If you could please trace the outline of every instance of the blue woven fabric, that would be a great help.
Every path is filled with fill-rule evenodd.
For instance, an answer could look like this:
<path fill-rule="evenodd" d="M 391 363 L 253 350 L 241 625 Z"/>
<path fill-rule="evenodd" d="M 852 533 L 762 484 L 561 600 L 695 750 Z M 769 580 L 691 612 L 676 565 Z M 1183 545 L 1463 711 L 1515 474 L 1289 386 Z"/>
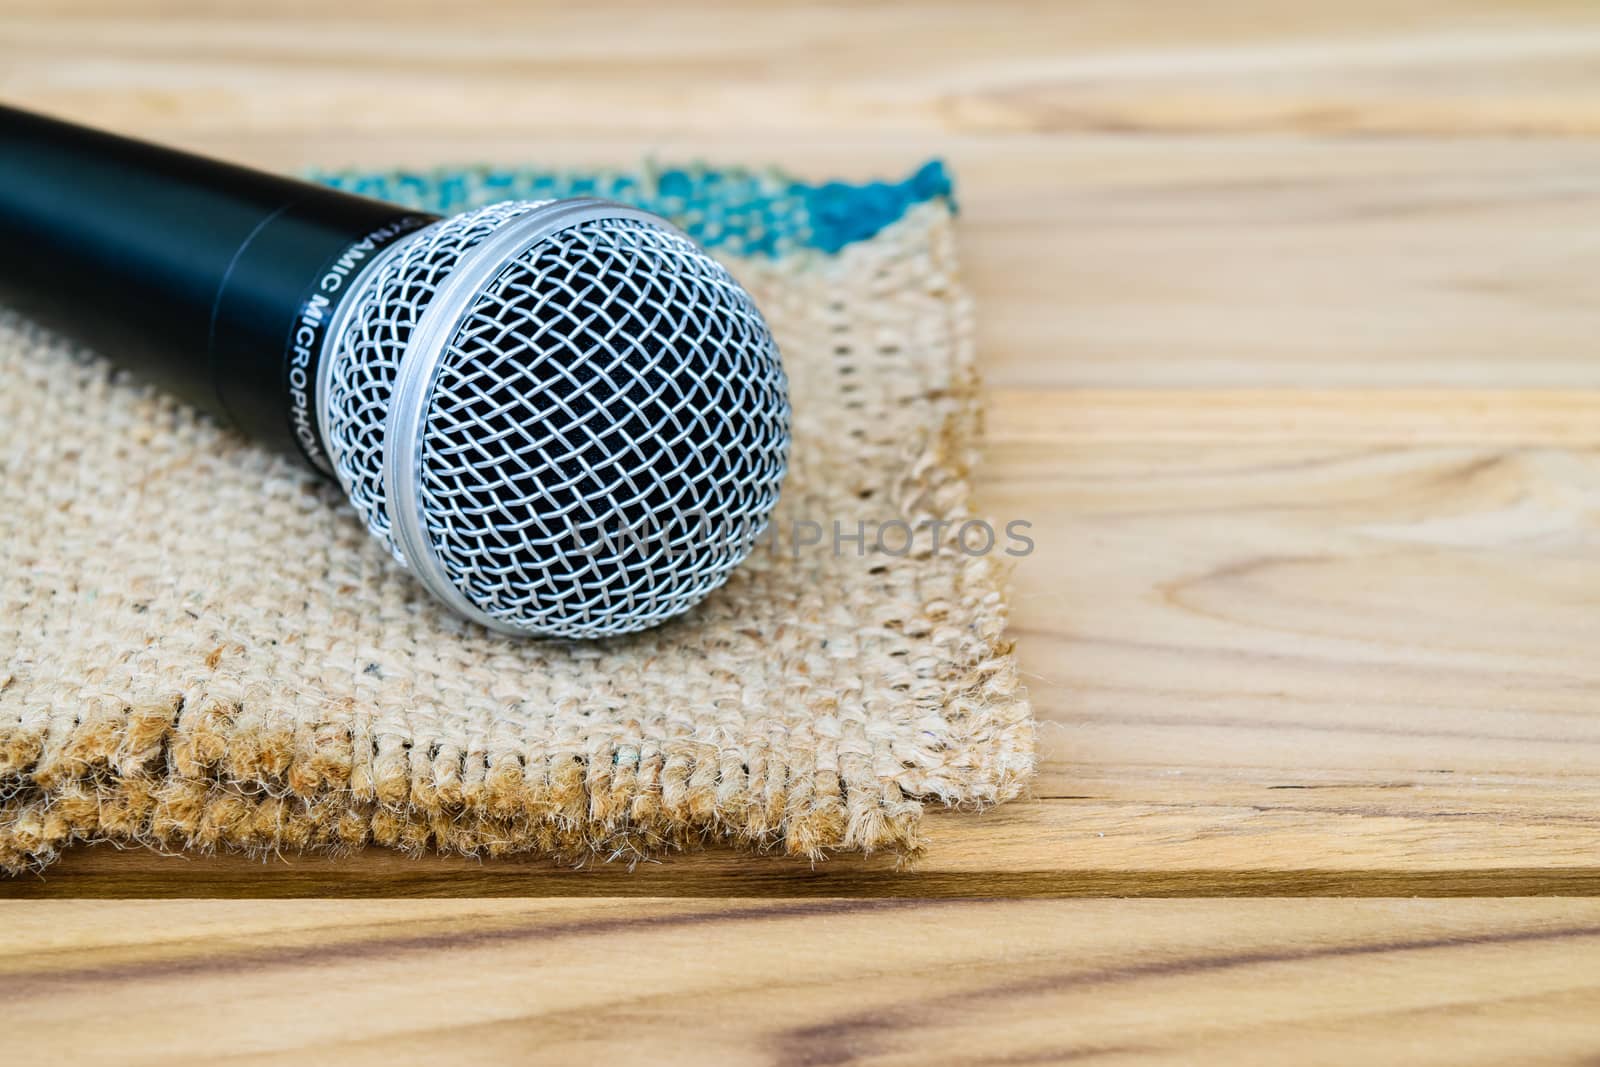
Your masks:
<path fill-rule="evenodd" d="M 776 171 L 704 167 L 652 169 L 640 172 L 561 172 L 481 166 L 420 172 L 347 170 L 314 173 L 312 177 L 334 187 L 439 214 L 449 214 L 501 200 L 597 196 L 640 207 L 669 218 L 704 246 L 742 255 L 780 255 L 808 247 L 833 254 L 853 242 L 868 239 L 903 216 L 913 206 L 937 198 L 953 203 L 952 181 L 942 163 L 934 159 L 901 182 L 809 184 Z"/>

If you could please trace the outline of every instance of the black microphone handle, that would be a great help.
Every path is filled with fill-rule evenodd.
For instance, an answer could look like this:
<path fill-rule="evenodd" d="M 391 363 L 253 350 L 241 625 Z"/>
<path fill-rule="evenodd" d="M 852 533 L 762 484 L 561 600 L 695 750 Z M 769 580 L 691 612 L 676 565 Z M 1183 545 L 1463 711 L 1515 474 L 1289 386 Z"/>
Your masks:
<path fill-rule="evenodd" d="M 315 420 L 316 365 L 328 319 L 357 271 L 387 243 L 437 218 L 389 204 L 0 106 L 0 301 L 95 350 L 253 437 L 330 471 Z"/>

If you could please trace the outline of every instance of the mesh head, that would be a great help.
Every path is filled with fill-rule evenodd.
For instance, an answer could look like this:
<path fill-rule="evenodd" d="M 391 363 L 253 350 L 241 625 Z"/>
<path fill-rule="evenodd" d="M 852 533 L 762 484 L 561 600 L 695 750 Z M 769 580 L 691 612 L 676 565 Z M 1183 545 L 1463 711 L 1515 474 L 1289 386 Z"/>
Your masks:
<path fill-rule="evenodd" d="M 789 436 L 786 385 L 772 338 L 750 298 L 720 265 L 662 219 L 600 200 L 497 205 L 443 221 L 414 236 L 373 267 L 335 329 L 322 378 L 324 435 L 342 483 L 372 530 L 442 599 L 473 619 L 506 632 L 566 637 L 596 637 L 642 629 L 687 610 L 724 581 L 766 526 L 784 472 Z"/>

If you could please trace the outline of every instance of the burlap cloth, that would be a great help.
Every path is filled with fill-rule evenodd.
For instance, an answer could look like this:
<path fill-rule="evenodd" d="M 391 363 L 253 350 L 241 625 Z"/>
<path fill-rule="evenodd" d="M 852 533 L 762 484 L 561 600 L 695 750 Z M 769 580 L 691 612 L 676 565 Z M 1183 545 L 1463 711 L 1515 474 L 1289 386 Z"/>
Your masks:
<path fill-rule="evenodd" d="M 947 526 L 936 543 L 924 519 L 965 520 L 979 411 L 969 302 L 959 283 L 948 201 L 902 196 L 888 216 L 841 237 L 818 198 L 769 179 L 730 183 L 697 172 L 691 205 L 677 173 L 636 175 L 601 190 L 665 210 L 715 248 L 758 299 L 778 338 L 792 385 L 794 448 L 776 527 L 901 519 L 922 528 L 905 556 L 832 539 L 798 551 L 776 539 L 691 615 L 648 633 L 599 643 L 522 641 L 491 635 L 453 618 L 389 559 L 333 488 L 14 315 L 0 311 L 0 866 L 14 872 L 46 865 L 69 843 L 107 839 L 174 849 L 348 849 L 372 843 L 412 850 L 630 857 L 718 840 L 815 856 L 831 850 L 918 852 L 925 804 L 981 807 L 1018 795 L 1032 769 L 1033 728 L 1005 632 L 1004 556 L 966 556 Z M 396 196 L 442 210 L 551 188 L 499 179 L 465 184 L 433 177 Z"/>

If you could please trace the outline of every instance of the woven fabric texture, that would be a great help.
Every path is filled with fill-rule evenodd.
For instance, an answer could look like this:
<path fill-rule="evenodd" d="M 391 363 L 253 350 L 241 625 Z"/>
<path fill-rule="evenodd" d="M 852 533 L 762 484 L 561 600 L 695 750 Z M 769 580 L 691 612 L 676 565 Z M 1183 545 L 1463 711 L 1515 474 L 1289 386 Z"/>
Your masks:
<path fill-rule="evenodd" d="M 1033 725 L 1005 635 L 1004 554 L 967 555 L 954 524 L 971 517 L 968 480 L 979 418 L 969 305 L 957 278 L 947 186 L 936 169 L 899 185 L 807 187 L 775 175 L 679 170 L 597 178 L 483 170 L 426 175 L 327 175 L 324 179 L 442 211 L 514 196 L 601 192 L 663 211 L 718 252 L 757 298 L 781 346 L 792 389 L 795 443 L 772 538 L 697 610 L 658 629 L 598 643 L 501 638 L 457 620 L 391 560 L 334 487 L 222 429 L 15 315 L 0 311 L 0 677 L 0 869 L 44 867 L 72 842 L 108 839 L 174 849 L 351 849 L 371 843 L 417 851 L 627 858 L 719 841 L 814 856 L 833 850 L 918 852 L 926 804 L 979 807 L 1017 796 L 1032 771 Z"/>

